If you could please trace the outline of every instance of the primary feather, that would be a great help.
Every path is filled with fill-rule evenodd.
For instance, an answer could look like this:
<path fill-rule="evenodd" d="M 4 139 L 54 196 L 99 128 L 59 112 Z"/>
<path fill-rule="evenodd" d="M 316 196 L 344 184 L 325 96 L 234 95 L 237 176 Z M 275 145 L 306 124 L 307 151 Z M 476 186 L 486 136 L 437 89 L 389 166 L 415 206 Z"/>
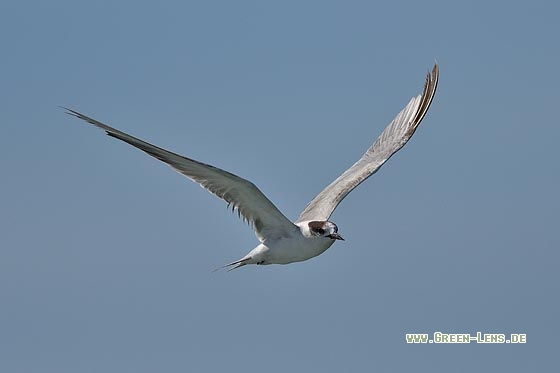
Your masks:
<path fill-rule="evenodd" d="M 314 198 L 300 214 L 298 222 L 313 220 L 328 220 L 332 213 L 341 201 L 355 188 L 374 173 L 395 153 L 405 145 L 412 136 L 421 122 L 429 108 L 436 91 L 439 73 L 439 66 L 435 64 L 431 73 L 428 73 L 422 94 L 414 97 L 410 101 L 385 129 L 373 144 L 354 165 L 348 169 Z"/>
<path fill-rule="evenodd" d="M 171 152 L 151 144 L 118 130 L 78 112 L 64 107 L 67 113 L 92 124 L 104 130 L 110 136 L 125 142 L 141 150 L 167 164 L 180 173 L 199 184 L 215 195 L 227 202 L 229 207 L 236 211 L 245 219 L 252 224 L 258 239 L 262 242 L 267 239 L 286 237 L 298 228 L 284 216 L 268 198 L 251 182 L 224 170 Z"/>

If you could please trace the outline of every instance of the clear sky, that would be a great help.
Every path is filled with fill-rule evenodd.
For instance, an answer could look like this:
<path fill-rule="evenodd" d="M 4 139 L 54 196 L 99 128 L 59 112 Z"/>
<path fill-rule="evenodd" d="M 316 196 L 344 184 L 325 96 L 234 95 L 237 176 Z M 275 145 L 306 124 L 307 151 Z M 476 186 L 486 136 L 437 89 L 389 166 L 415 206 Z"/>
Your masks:
<path fill-rule="evenodd" d="M 0 127 L 0 372 L 277 372 L 522 371 L 544 371 L 556 366 L 559 341 L 559 257 L 560 168 L 558 164 L 560 60 L 558 2 L 335 1 L 5 1 L 0 4 Z M 335 243 L 325 254 L 306 262 L 284 266 L 247 267 L 228 273 L 211 270 L 246 254 L 258 243 L 251 229 L 225 209 L 227 205 L 163 164 L 66 114 L 58 106 L 70 107 L 158 145 L 227 170 L 253 181 L 290 219 L 296 219 L 305 204 L 361 155 L 401 108 L 422 89 L 425 75 L 437 59 L 441 69 L 439 88 L 430 111 L 413 139 L 375 175 L 345 199 L 331 217 L 347 241 Z M 407 345 L 405 333 L 526 333 L 527 344 Z"/>

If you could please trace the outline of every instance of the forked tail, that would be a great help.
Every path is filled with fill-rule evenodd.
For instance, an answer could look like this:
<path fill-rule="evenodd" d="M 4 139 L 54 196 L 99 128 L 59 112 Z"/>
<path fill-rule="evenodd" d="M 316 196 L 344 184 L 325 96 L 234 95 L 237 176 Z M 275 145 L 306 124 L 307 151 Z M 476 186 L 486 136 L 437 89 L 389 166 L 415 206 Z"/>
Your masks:
<path fill-rule="evenodd" d="M 251 263 L 247 263 L 253 258 L 251 257 L 245 257 L 245 258 L 238 260 L 215 269 L 215 270 L 212 271 L 215 272 L 221 269 L 228 268 L 228 272 L 246 265 Z"/>

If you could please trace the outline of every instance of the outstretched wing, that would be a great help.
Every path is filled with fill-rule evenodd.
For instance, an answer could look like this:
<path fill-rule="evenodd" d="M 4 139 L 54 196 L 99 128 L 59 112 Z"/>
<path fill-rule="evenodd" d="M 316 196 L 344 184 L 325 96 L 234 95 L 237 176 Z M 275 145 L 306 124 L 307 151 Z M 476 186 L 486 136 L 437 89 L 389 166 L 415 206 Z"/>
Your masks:
<path fill-rule="evenodd" d="M 310 220 L 327 220 L 340 202 L 356 187 L 374 173 L 395 153 L 404 146 L 414 133 L 427 112 L 433 99 L 437 87 L 439 72 L 439 66 L 435 64 L 431 73 L 428 73 L 422 94 L 412 98 L 405 108 L 395 117 L 375 142 L 358 161 L 316 196 L 307 206 L 298 218 L 298 222 Z"/>
<path fill-rule="evenodd" d="M 68 114 L 88 122 L 106 131 L 107 135 L 123 141 L 141 150 L 167 164 L 177 171 L 203 187 L 216 196 L 224 200 L 245 219 L 252 224 L 257 237 L 261 242 L 271 238 L 288 236 L 298 228 L 284 216 L 270 200 L 251 182 L 219 168 L 179 155 L 148 143 L 73 110 L 65 108 Z"/>

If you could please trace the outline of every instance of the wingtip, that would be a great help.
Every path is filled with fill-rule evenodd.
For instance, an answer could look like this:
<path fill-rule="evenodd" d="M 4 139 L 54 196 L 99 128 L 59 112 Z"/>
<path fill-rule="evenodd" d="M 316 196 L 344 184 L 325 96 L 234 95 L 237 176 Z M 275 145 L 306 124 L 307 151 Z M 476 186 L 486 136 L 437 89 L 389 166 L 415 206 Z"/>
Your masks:
<path fill-rule="evenodd" d="M 57 107 L 65 111 L 65 115 L 66 114 L 72 115 L 72 110 L 64 106 L 60 106 L 60 105 Z"/>
<path fill-rule="evenodd" d="M 439 75 L 439 65 L 436 60 L 432 69 L 432 71 L 428 70 L 426 78 L 426 85 L 430 83 L 431 82 L 435 82 L 437 83 Z"/>
<path fill-rule="evenodd" d="M 436 87 L 439 79 L 439 65 L 436 60 L 431 73 L 431 77 L 434 82 L 435 86 L 436 84 Z"/>
<path fill-rule="evenodd" d="M 102 129 L 109 135 L 112 135 L 112 131 L 118 132 L 118 131 L 98 121 L 70 108 L 59 106 L 61 108 L 65 110 L 66 110 L 66 114 L 72 116 L 89 123 Z"/>
<path fill-rule="evenodd" d="M 79 119 L 83 119 L 83 115 L 82 115 L 78 112 L 69 108 L 62 106 L 57 106 L 60 108 L 64 110 L 65 110 L 65 114 L 73 116 L 79 118 Z"/>

